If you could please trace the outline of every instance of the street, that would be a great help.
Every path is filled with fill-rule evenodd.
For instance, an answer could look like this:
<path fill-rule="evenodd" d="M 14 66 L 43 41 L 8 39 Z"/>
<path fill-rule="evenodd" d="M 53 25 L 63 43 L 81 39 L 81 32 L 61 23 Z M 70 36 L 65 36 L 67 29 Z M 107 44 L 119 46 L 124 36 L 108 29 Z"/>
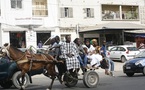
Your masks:
<path fill-rule="evenodd" d="M 89 88 L 85 87 L 84 83 L 83 85 L 83 80 L 79 80 L 78 85 L 77 83 L 76 87 L 69 88 L 64 85 L 61 85 L 58 80 L 55 80 L 52 90 L 74 90 L 72 89 L 81 90 L 143 90 L 144 88 L 145 82 L 145 78 L 142 73 L 138 74 L 136 74 L 132 77 L 128 77 L 123 73 L 122 68 L 123 63 L 119 62 L 115 62 L 115 77 L 112 77 L 104 74 L 104 70 L 100 68 L 101 69 L 95 70 L 97 71 L 99 75 L 99 80 L 100 78 L 98 86 L 95 88 Z M 33 83 L 29 85 L 26 89 L 27 90 L 46 90 L 47 87 L 50 83 L 50 79 L 42 75 L 35 75 L 37 76 L 33 76 L 32 81 L 33 79 Z M 1 90 L 18 90 L 13 87 L 10 88 L 12 89 L 3 89 L 0 87 Z M 79 78 L 82 79 L 82 75 L 80 75 Z"/>

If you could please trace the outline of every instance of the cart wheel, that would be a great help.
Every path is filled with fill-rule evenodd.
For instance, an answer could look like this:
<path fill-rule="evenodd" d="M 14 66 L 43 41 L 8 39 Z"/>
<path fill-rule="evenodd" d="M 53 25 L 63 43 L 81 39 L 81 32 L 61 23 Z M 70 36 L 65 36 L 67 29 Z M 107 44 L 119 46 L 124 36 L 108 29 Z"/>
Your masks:
<path fill-rule="evenodd" d="M 21 74 L 21 71 L 17 71 L 17 73 L 16 71 L 12 78 L 12 81 L 15 87 L 19 89 L 21 88 L 21 87 L 17 79 L 18 75 Z M 28 74 L 26 72 L 24 79 L 25 80 L 24 83 L 24 87 L 27 87 L 29 84 L 30 83 Z M 22 81 L 22 78 L 20 78 L 20 81 Z"/>
<path fill-rule="evenodd" d="M 91 71 L 87 71 L 84 75 L 83 78 L 83 82 L 85 86 L 89 88 L 93 87 L 97 87 L 97 85 L 99 82 L 99 75 L 97 74 L 98 73 L 92 70 L 89 70 Z"/>
<path fill-rule="evenodd" d="M 78 82 L 78 77 L 76 73 L 72 72 L 69 76 L 67 73 L 64 74 L 63 81 L 65 81 L 65 85 L 68 87 L 74 87 Z"/>

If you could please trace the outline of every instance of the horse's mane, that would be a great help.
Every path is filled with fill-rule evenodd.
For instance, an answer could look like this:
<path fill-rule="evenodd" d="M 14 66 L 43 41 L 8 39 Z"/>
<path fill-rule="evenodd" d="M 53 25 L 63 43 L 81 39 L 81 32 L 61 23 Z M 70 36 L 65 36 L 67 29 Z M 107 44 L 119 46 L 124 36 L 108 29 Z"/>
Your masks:
<path fill-rule="evenodd" d="M 23 52 L 22 51 L 15 47 L 14 47 L 11 43 L 9 47 L 11 47 L 15 50 L 19 52 Z M 4 46 L 6 47 L 10 44 L 7 43 L 5 43 Z"/>

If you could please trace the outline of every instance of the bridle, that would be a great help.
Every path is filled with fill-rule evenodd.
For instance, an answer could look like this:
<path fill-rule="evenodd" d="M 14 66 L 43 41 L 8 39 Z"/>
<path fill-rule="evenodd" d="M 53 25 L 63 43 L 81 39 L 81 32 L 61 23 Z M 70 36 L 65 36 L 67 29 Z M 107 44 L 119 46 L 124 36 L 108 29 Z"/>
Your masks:
<path fill-rule="evenodd" d="M 9 50 L 10 46 L 10 44 L 7 45 L 9 46 L 4 46 L 1 48 L 1 52 L 4 53 L 6 53 L 9 58 L 12 59 L 10 56 L 10 54 L 8 50 Z"/>

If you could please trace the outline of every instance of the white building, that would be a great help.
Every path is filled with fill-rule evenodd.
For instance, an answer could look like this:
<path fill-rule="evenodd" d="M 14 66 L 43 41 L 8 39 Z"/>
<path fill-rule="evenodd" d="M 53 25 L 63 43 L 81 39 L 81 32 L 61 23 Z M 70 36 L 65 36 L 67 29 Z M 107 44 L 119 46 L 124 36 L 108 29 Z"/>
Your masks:
<path fill-rule="evenodd" d="M 58 22 L 58 5 L 56 0 L 0 0 L 0 9 L 1 13 L 0 18 L 0 46 L 4 44 L 5 43 L 11 43 L 15 44 L 18 43 L 21 45 L 23 41 L 26 43 L 26 47 L 30 45 L 32 45 L 36 47 L 38 42 L 41 40 L 43 41 L 47 40 L 50 36 L 55 34 L 59 35 L 58 25 L 57 20 Z"/>
<path fill-rule="evenodd" d="M 84 31 L 105 29 L 109 22 L 110 23 L 118 23 L 131 25 L 140 24 L 144 24 L 145 22 L 145 18 L 143 17 L 145 12 L 144 7 L 144 0 L 90 0 L 37 0 L 0 0 L 0 33 L 0 46 L 1 46 L 5 43 L 14 43 L 14 44 L 18 43 L 22 45 L 23 40 L 26 45 L 27 48 L 29 45 L 37 46 L 37 44 L 40 40 L 44 43 L 49 37 L 54 35 L 58 35 L 63 39 L 65 35 L 71 35 L 73 41 L 77 36 L 78 38 L 78 30 L 81 34 L 80 35 L 81 38 L 96 38 L 99 40 L 101 40 L 103 34 L 101 33 L 88 33 Z M 125 26 L 118 26 L 117 28 L 121 27 L 121 28 Z M 107 28 L 111 25 L 109 23 L 109 25 Z M 110 27 L 113 28 L 115 27 Z M 135 29 L 137 28 L 132 28 Z"/>

